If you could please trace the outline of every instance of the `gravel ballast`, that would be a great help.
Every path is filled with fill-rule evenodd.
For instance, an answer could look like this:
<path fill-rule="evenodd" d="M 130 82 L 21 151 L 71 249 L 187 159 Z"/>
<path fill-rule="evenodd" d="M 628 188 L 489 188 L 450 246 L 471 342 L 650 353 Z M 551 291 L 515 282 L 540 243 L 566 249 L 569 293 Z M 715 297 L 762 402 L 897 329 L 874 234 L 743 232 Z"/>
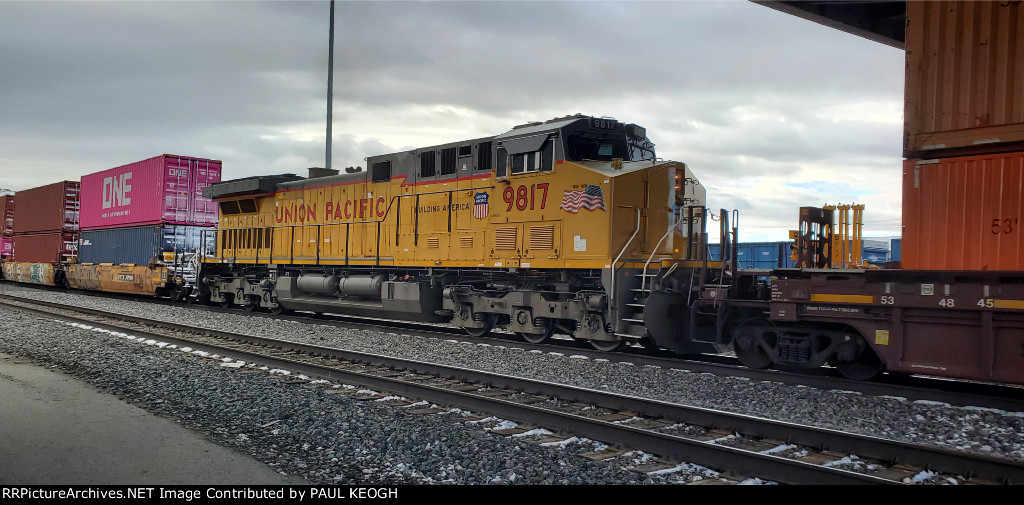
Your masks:
<path fill-rule="evenodd" d="M 43 291 L 0 284 L 0 292 L 42 300 L 112 311 L 165 321 L 190 321 L 206 327 L 370 353 L 374 353 L 477 369 L 721 410 L 917 443 L 921 443 L 997 456 L 1024 460 L 1024 413 L 1004 412 L 992 409 L 950 406 L 942 403 L 883 396 L 870 396 L 848 391 L 826 390 L 649 366 L 635 366 L 627 363 L 589 359 L 569 353 L 527 351 L 504 345 L 483 345 L 370 331 L 340 329 L 332 326 L 298 323 L 251 316 L 244 313 L 212 313 L 178 305 L 167 305 L 101 298 L 68 292 Z"/>
<path fill-rule="evenodd" d="M 718 477 L 718 473 L 697 465 L 681 465 L 666 472 L 647 474 L 626 469 L 651 459 L 651 454 L 635 453 L 604 462 L 593 462 L 577 454 L 601 448 L 600 442 L 581 439 L 545 446 L 530 442 L 530 433 L 518 438 L 499 435 L 489 431 L 515 425 L 492 417 L 469 423 L 458 420 L 469 413 L 454 409 L 438 414 L 413 414 L 385 402 L 359 401 L 346 394 L 331 394 L 351 385 L 316 384 L 297 380 L 287 372 L 198 354 L 160 342 L 88 329 L 64 322 L 28 315 L 15 310 L 0 309 L 0 352 L 26 357 L 81 379 L 128 402 L 201 432 L 214 442 L 239 449 L 285 474 L 300 476 L 312 484 L 412 484 L 435 483 L 476 484 L 620 484 L 683 483 Z"/>

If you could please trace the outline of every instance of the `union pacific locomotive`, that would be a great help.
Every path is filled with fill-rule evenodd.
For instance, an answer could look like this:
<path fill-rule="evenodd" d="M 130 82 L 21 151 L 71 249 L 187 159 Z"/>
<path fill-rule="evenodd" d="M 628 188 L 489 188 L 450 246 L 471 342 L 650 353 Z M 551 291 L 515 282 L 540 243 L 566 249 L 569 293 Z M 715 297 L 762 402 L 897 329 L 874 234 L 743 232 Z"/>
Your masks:
<path fill-rule="evenodd" d="M 194 294 L 199 300 L 274 311 L 300 310 L 451 323 L 479 336 L 498 326 L 530 342 L 542 342 L 558 331 L 608 351 L 634 342 L 683 354 L 733 351 L 746 366 L 814 368 L 829 364 L 850 378 L 868 379 L 883 371 L 928 374 L 1024 384 L 1024 276 L 1017 272 L 798 269 L 738 270 L 734 262 L 737 214 L 718 211 L 723 261 L 710 261 L 706 253 L 708 213 L 705 189 L 684 163 L 659 159 L 643 127 L 610 119 L 577 115 L 518 126 L 503 134 L 367 158 L 368 169 L 307 179 L 291 175 L 253 177 L 212 185 L 203 192 L 221 204 L 216 256 L 204 261 Z"/>
<path fill-rule="evenodd" d="M 499 325 L 532 342 L 541 342 L 557 331 L 588 341 L 600 349 L 613 349 L 636 340 L 692 353 L 712 348 L 681 337 L 688 310 L 708 310 L 695 302 L 703 284 L 721 284 L 722 264 L 706 261 L 704 189 L 684 163 L 659 160 L 642 126 L 578 115 L 519 126 L 504 134 L 368 158 L 368 170 L 298 181 L 292 176 L 254 177 L 211 186 L 206 194 L 220 203 L 219 257 L 208 260 L 203 269 L 199 298 L 256 309 L 325 311 L 427 321 L 449 321 L 478 336 Z"/>

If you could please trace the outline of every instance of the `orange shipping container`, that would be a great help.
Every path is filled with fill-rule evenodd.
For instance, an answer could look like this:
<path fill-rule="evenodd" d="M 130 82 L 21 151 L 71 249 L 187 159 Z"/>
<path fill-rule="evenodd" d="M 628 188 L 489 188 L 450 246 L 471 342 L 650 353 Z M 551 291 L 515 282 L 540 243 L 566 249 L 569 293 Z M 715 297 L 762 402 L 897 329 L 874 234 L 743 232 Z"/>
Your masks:
<path fill-rule="evenodd" d="M 907 6 L 906 51 L 906 84 L 904 158 L 914 158 L 1019 151 L 1024 149 L 1024 5 L 1020 2 L 996 2 L 952 1 L 934 2 L 910 1 Z"/>
<path fill-rule="evenodd" d="M 903 175 L 903 230 L 901 266 L 905 269 L 1008 271 L 1024 271 L 1024 151 L 1004 154 L 925 160 L 905 160 Z"/>

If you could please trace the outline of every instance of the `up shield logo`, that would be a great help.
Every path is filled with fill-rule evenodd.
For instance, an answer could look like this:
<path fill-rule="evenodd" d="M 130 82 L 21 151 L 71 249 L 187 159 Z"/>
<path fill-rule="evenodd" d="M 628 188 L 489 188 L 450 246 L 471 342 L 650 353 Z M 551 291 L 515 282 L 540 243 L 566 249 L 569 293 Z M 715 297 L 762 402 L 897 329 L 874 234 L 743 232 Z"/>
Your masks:
<path fill-rule="evenodd" d="M 483 219 L 487 217 L 489 212 L 488 193 L 484 192 L 482 193 L 476 193 L 474 197 L 475 201 L 473 211 L 474 218 L 479 219 Z"/>

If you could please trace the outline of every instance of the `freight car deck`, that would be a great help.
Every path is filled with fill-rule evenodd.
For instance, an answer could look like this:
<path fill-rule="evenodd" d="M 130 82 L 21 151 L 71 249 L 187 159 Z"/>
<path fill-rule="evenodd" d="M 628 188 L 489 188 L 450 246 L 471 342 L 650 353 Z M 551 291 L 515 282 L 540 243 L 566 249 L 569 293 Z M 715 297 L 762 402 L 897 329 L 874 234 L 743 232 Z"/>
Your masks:
<path fill-rule="evenodd" d="M 719 333 L 719 343 L 731 342 L 743 364 L 756 368 L 774 365 L 816 367 L 830 362 L 851 378 L 870 378 L 885 368 L 891 372 L 915 373 L 998 382 L 1024 384 L 1024 274 L 1017 272 L 881 270 L 774 270 L 769 288 L 758 279 L 740 272 L 737 295 L 724 305 L 723 318 L 734 323 Z"/>

